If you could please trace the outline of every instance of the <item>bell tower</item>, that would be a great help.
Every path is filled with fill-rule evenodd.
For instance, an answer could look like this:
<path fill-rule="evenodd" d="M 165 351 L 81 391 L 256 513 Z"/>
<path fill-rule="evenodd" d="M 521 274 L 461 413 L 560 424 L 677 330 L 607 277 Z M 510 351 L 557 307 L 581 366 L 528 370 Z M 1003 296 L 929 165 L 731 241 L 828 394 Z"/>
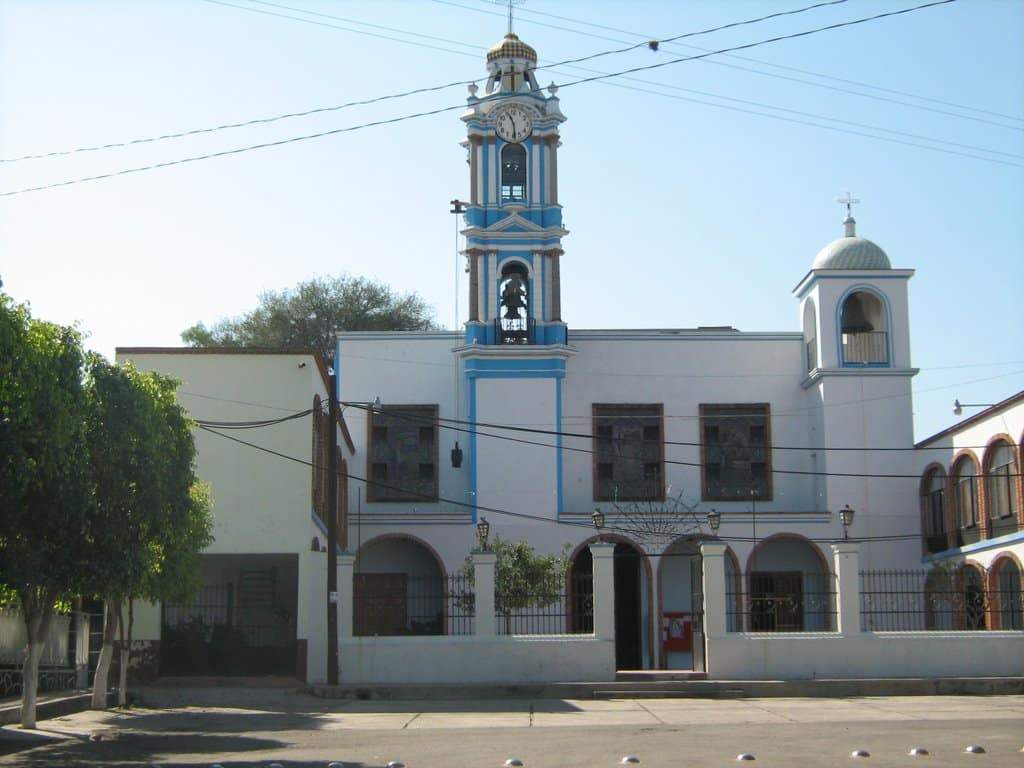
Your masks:
<path fill-rule="evenodd" d="M 557 185 L 559 128 L 564 119 L 554 83 L 543 92 L 536 79 L 537 53 L 511 31 L 487 53 L 488 80 L 482 94 L 476 84 L 470 84 L 466 112 L 460 117 L 466 125 L 470 191 L 464 230 L 469 288 L 469 318 L 465 328 L 464 345 L 456 349 L 465 378 L 470 422 L 545 425 L 556 432 L 562 430 L 562 407 L 566 362 L 575 352 L 567 343 L 567 330 L 561 314 L 560 279 L 561 239 L 569 233 L 563 228 Z M 551 449 L 469 434 L 468 486 L 476 507 L 491 507 L 556 518 L 562 507 L 562 438 L 554 438 Z M 500 428 L 487 428 L 484 433 L 503 433 Z M 503 529 L 517 521 L 502 521 Z"/>
<path fill-rule="evenodd" d="M 487 53 L 488 80 L 482 95 L 476 83 L 469 86 L 468 108 L 461 118 L 466 125 L 470 188 L 469 204 L 465 217 L 466 256 L 469 275 L 469 320 L 466 326 L 466 344 L 511 345 L 546 345 L 566 343 L 566 328 L 561 316 L 560 281 L 561 238 L 569 233 L 562 227 L 562 210 L 558 201 L 557 164 L 560 124 L 566 119 L 561 112 L 555 84 L 548 87 L 546 94 L 538 85 L 535 74 L 537 53 L 511 31 Z"/>

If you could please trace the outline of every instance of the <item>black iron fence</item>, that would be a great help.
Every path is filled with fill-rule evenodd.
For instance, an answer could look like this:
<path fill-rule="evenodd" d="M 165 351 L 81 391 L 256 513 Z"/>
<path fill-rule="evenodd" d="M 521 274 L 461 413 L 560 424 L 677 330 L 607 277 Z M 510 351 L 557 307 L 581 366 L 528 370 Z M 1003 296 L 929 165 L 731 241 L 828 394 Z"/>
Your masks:
<path fill-rule="evenodd" d="M 745 592 L 738 580 L 730 580 L 726 592 L 726 623 L 728 631 L 769 632 L 828 632 L 836 630 L 836 577 L 830 573 L 825 574 L 802 572 L 755 572 L 751 575 Z"/>
<path fill-rule="evenodd" d="M 418 577 L 400 573 L 358 573 L 354 578 L 353 607 L 354 635 L 361 636 L 468 635 L 473 633 L 474 607 L 475 602 L 473 584 L 466 574 L 451 575 L 446 578 Z"/>
<path fill-rule="evenodd" d="M 954 568 L 861 571 L 860 576 L 861 614 L 862 629 L 869 631 L 920 631 L 1009 629 L 1016 630 L 1024 629 L 1024 611 L 1020 575 L 1014 568 L 994 573 L 972 566 Z"/>
<path fill-rule="evenodd" d="M 581 573 L 572 575 L 568 585 L 553 585 L 548 589 L 534 587 L 518 589 L 497 589 L 495 595 L 496 633 L 504 635 L 540 635 L 589 634 L 594 631 L 594 600 L 592 574 Z"/>

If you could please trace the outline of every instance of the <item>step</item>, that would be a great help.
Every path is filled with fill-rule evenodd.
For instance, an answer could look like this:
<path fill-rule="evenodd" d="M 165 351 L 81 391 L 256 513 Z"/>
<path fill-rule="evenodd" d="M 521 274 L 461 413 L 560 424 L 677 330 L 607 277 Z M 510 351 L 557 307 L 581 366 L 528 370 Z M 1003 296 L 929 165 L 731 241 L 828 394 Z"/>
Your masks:
<path fill-rule="evenodd" d="M 616 681 L 623 682 L 627 681 L 642 682 L 682 682 L 707 679 L 706 672 L 683 670 L 624 670 L 616 672 Z"/>

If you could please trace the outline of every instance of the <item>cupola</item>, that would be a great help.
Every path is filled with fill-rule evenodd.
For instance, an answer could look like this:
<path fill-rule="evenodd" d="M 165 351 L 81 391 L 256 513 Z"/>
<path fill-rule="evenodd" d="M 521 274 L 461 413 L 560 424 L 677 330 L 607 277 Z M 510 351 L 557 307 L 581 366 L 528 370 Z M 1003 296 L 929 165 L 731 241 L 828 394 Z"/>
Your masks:
<path fill-rule="evenodd" d="M 540 96 L 540 89 L 535 78 L 534 71 L 537 64 L 537 54 L 534 48 L 524 42 L 514 33 L 509 31 L 501 41 L 490 48 L 487 54 L 487 65 L 490 75 L 486 88 L 488 94 L 498 91 L 505 93 L 513 93 L 532 92 Z"/>
<path fill-rule="evenodd" d="M 820 250 L 811 268 L 815 270 L 830 269 L 835 270 L 891 270 L 891 264 L 884 250 L 872 241 L 856 235 L 856 221 L 849 213 L 844 220 L 844 236 L 830 243 Z"/>

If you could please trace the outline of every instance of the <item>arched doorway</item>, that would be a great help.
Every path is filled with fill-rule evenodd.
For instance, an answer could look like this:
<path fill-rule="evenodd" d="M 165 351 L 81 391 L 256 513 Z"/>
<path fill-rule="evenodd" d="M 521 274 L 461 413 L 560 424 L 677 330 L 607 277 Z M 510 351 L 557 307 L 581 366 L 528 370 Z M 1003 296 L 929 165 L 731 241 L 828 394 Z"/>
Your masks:
<path fill-rule="evenodd" d="M 992 570 L 992 609 L 995 619 L 995 628 L 1006 630 L 1024 630 L 1024 600 L 1022 600 L 1022 577 L 1021 570 L 1016 560 L 1009 554 L 997 560 Z"/>
<path fill-rule="evenodd" d="M 699 540 L 694 537 L 675 539 L 663 552 L 658 563 L 660 616 L 658 621 L 660 666 L 665 669 L 693 671 L 704 671 L 703 594 L 703 574 Z"/>
<path fill-rule="evenodd" d="M 356 558 L 353 589 L 354 632 L 355 636 L 440 635 L 446 633 L 445 620 L 446 589 L 447 581 L 443 565 L 436 553 L 425 543 L 409 535 L 379 536 L 369 541 L 360 548 Z"/>
<path fill-rule="evenodd" d="M 614 557 L 616 664 L 617 670 L 636 670 L 651 667 L 650 636 L 648 626 L 650 622 L 650 607 L 649 600 L 651 580 L 650 565 L 641 550 L 631 542 L 623 538 L 606 536 L 605 540 L 615 544 Z M 574 593 L 592 581 L 593 561 L 589 546 L 595 540 L 589 540 L 579 546 L 570 558 L 569 576 L 570 586 Z M 577 631 L 587 631 L 581 625 Z M 577 628 L 574 618 L 573 629 Z"/>

